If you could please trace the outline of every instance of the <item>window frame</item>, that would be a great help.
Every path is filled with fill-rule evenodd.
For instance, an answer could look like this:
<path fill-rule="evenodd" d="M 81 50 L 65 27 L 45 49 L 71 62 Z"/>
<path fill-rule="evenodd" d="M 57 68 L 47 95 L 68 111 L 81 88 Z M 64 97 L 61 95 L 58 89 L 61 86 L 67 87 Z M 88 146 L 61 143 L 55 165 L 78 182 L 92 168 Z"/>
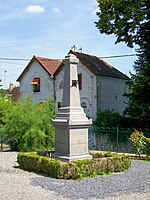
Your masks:
<path fill-rule="evenodd" d="M 40 86 L 40 82 L 41 82 L 39 77 L 35 77 L 32 81 L 31 83 L 33 91 L 33 92 L 37 93 L 40 92 L 41 88 Z"/>
<path fill-rule="evenodd" d="M 82 90 L 82 73 L 79 73 L 78 76 L 78 82 L 79 90 Z"/>

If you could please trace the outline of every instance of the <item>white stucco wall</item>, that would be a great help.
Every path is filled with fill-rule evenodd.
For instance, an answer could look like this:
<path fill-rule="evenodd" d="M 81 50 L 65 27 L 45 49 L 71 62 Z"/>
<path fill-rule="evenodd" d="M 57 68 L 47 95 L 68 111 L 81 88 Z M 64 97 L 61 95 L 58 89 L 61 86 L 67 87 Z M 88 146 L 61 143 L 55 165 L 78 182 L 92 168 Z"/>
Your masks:
<path fill-rule="evenodd" d="M 30 67 L 27 73 L 25 73 L 21 81 L 20 82 L 20 93 L 21 97 L 26 98 L 24 97 L 31 96 L 32 98 L 34 103 L 35 102 L 40 102 L 47 101 L 51 95 L 52 97 L 53 95 L 53 81 L 49 74 L 45 71 L 37 61 L 34 61 Z M 31 85 L 32 80 L 36 77 L 39 77 L 40 79 L 40 92 L 34 92 L 33 89 L 33 85 Z"/>
<path fill-rule="evenodd" d="M 62 102 L 63 95 L 63 91 L 64 77 L 64 65 L 61 70 L 59 72 L 55 78 L 55 87 L 56 101 L 56 108 L 58 108 L 58 102 Z"/>
<path fill-rule="evenodd" d="M 115 78 L 108 77 L 104 76 L 98 76 L 97 79 L 97 86 L 98 110 L 101 111 L 108 110 L 113 111 L 122 114 L 125 109 L 127 105 L 126 106 L 125 101 L 127 104 L 128 100 L 127 97 L 125 97 L 122 95 L 126 93 L 125 92 L 129 91 L 128 87 L 126 84 L 126 80 Z"/>
<path fill-rule="evenodd" d="M 95 119 L 96 115 L 97 104 L 96 97 L 96 76 L 83 65 L 80 63 L 79 62 L 77 70 L 79 71 L 77 72 L 82 74 L 82 90 L 80 90 L 80 96 L 81 106 L 84 101 L 86 103 L 87 107 L 85 110 L 87 117 L 94 119 Z"/>

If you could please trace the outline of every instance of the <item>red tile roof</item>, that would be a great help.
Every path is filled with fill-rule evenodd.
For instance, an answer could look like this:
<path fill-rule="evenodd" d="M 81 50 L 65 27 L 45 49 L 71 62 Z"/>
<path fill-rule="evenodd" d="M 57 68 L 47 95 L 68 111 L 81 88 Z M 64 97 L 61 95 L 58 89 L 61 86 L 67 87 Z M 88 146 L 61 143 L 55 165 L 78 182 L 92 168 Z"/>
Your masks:
<path fill-rule="evenodd" d="M 54 74 L 57 69 L 61 63 L 63 61 L 52 59 L 44 58 L 36 56 L 35 58 L 36 58 L 39 63 L 43 66 L 50 75 Z"/>
<path fill-rule="evenodd" d="M 61 63 L 62 61 L 60 60 L 50 59 L 37 56 L 33 56 L 33 57 L 24 70 L 18 78 L 17 81 L 20 81 L 22 78 L 26 73 L 30 67 L 33 62 L 34 61 L 36 60 L 47 72 L 49 75 L 53 75 Z"/>

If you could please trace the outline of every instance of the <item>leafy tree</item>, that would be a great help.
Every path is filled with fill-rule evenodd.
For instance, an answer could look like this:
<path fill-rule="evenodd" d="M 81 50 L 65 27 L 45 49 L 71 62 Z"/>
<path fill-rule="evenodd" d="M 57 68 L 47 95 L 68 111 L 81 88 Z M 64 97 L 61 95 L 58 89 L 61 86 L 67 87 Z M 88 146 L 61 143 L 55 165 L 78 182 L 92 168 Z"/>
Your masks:
<path fill-rule="evenodd" d="M 5 125 L 5 118 L 8 112 L 10 112 L 11 107 L 12 109 L 12 104 L 10 100 L 9 99 L 5 99 L 4 97 L 0 95 L 0 126 L 1 128 L 4 123 Z"/>
<path fill-rule="evenodd" d="M 98 112 L 95 120 L 93 123 L 93 125 L 100 128 L 101 127 L 113 127 L 130 128 L 134 128 L 139 126 L 129 117 L 123 116 L 122 117 L 119 113 L 107 110 L 106 110 L 102 112 Z"/>
<path fill-rule="evenodd" d="M 134 67 L 136 71 L 136 75 L 132 75 L 130 83 L 131 91 L 131 92 L 129 96 L 130 101 L 130 105 L 128 109 L 127 110 L 130 115 L 136 120 L 137 120 L 140 126 L 150 128 L 150 21 L 147 25 L 149 24 L 149 30 L 147 26 L 145 33 L 143 30 L 142 33 L 140 48 L 138 51 L 138 59 L 135 63 Z"/>
<path fill-rule="evenodd" d="M 116 127 L 120 126 L 121 115 L 120 117 L 119 113 L 114 112 L 106 110 L 107 111 L 99 112 L 97 114 L 96 120 L 95 120 L 93 125 L 99 127 Z"/>
<path fill-rule="evenodd" d="M 99 20 L 96 24 L 97 28 L 99 29 L 101 33 L 112 34 L 116 35 L 116 43 L 121 42 L 125 42 L 127 46 L 132 47 L 134 46 L 134 44 L 138 45 L 137 53 L 138 57 L 137 61 L 135 62 L 134 69 L 136 73 L 134 76 L 132 73 L 130 84 L 131 93 L 129 95 L 130 104 L 128 110 L 127 108 L 127 113 L 136 120 L 140 127 L 141 126 L 150 128 L 150 68 L 150 1 L 146 0 L 116 0 L 118 1 L 112 0 L 98 0 L 100 11 L 96 14 L 99 16 Z"/>
<path fill-rule="evenodd" d="M 114 34 L 116 37 L 116 43 L 121 42 L 125 42 L 129 47 L 133 47 L 133 44 L 138 44 L 142 34 L 139 32 L 144 31 L 143 26 L 144 28 L 146 24 L 147 25 L 149 18 L 149 11 L 150 5 L 149 0 L 101 0 L 97 0 L 99 4 L 100 12 L 97 12 L 98 18 L 99 16 L 99 20 L 100 21 L 96 22 L 96 26 L 102 34 L 103 33 L 110 34 Z"/>
<path fill-rule="evenodd" d="M 1 94 L 0 97 L 0 137 L 1 145 L 1 149 L 2 151 L 3 140 L 6 136 L 6 132 L 5 134 L 3 127 L 4 129 L 4 125 L 6 124 L 6 119 L 7 113 L 11 112 L 12 104 L 10 100 L 9 99 L 5 99 Z"/>
<path fill-rule="evenodd" d="M 24 151 L 41 151 L 51 149 L 54 145 L 54 129 L 51 123 L 50 122 L 54 115 L 52 108 L 53 108 L 53 105 L 51 99 L 48 103 L 38 104 L 32 104 L 32 101 L 29 99 L 27 99 L 23 101 L 19 101 L 16 105 L 14 105 L 10 113 L 7 114 L 7 122 L 5 126 L 5 133 L 6 131 L 10 139 L 10 141 L 11 149 L 15 150 Z"/>

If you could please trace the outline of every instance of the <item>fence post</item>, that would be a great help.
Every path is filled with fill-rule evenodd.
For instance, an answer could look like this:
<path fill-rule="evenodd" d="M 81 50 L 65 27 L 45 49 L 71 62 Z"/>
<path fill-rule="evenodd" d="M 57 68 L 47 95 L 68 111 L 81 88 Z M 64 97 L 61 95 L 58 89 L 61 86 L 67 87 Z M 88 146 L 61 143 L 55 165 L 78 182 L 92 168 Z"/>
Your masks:
<path fill-rule="evenodd" d="M 119 134 L 119 130 L 117 126 L 116 128 L 116 139 L 117 151 L 118 153 L 118 144 Z"/>

